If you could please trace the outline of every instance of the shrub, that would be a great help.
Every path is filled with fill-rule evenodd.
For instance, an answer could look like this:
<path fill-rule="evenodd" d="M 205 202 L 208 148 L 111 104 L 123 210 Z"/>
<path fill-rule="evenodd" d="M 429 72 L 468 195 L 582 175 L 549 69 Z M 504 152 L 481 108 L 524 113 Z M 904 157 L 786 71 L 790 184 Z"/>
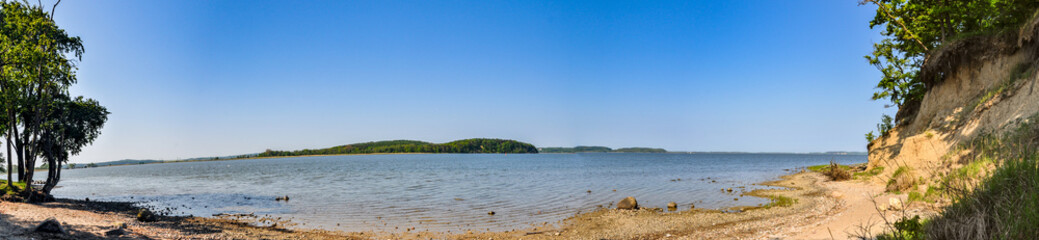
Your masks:
<path fill-rule="evenodd" d="M 832 161 L 831 162 L 828 170 L 823 173 L 832 180 L 836 181 L 840 181 L 847 180 L 851 178 L 851 174 L 849 170 L 843 166 L 838 165 L 836 162 Z"/>
<path fill-rule="evenodd" d="M 911 218 L 904 217 L 897 221 L 893 225 L 893 231 L 877 237 L 878 240 L 921 240 L 925 239 L 926 233 L 924 228 L 925 224 L 918 215 Z"/>

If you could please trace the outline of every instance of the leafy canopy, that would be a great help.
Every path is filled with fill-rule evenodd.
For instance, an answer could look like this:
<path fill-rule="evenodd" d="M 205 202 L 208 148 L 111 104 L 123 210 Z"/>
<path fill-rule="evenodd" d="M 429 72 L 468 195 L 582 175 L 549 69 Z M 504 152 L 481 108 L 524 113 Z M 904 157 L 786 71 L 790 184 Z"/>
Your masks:
<path fill-rule="evenodd" d="M 928 87 L 919 74 L 921 66 L 927 62 L 929 55 L 949 42 L 964 37 L 979 35 L 1014 34 L 1013 30 L 1028 20 L 1039 6 L 1039 1 L 1030 0 L 865 0 L 859 4 L 871 4 L 877 7 L 875 18 L 869 22 L 871 28 L 881 28 L 881 34 L 886 38 L 873 45 L 874 51 L 865 57 L 870 64 L 876 66 L 882 75 L 876 87 L 878 90 L 872 96 L 872 100 L 885 100 L 900 108 L 910 102 L 921 100 Z"/>

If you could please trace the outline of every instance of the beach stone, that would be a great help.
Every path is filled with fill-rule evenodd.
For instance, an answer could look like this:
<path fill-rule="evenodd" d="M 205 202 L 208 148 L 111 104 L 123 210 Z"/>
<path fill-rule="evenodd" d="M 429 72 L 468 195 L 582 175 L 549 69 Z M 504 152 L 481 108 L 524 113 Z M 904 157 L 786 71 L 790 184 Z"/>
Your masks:
<path fill-rule="evenodd" d="M 35 232 L 54 233 L 64 233 L 64 231 L 61 226 L 61 224 L 54 218 L 48 218 L 37 226 L 34 229 Z"/>
<path fill-rule="evenodd" d="M 831 193 L 831 196 L 835 198 L 839 199 L 843 197 L 843 193 L 842 193 L 838 191 L 835 191 Z"/>
<path fill-rule="evenodd" d="M 903 204 L 901 200 L 897 198 L 890 198 L 889 201 L 889 208 L 892 210 L 900 210 L 904 208 Z"/>
<path fill-rule="evenodd" d="M 116 228 L 105 232 L 104 235 L 107 237 L 112 237 L 124 235 L 126 233 L 124 229 L 122 228 Z"/>
<path fill-rule="evenodd" d="M 668 210 L 671 211 L 675 211 L 673 210 L 677 209 L 677 204 L 674 202 L 669 202 L 667 205 Z"/>
<path fill-rule="evenodd" d="M 635 198 L 631 196 L 628 196 L 617 203 L 617 209 L 628 210 L 638 209 L 638 204 Z"/>
<path fill-rule="evenodd" d="M 695 209 L 695 207 L 696 209 L 695 204 L 690 204 L 690 209 Z"/>
<path fill-rule="evenodd" d="M 136 217 L 138 221 L 146 222 L 150 222 L 155 220 L 155 216 L 153 212 L 147 208 L 143 208 L 138 211 L 138 212 Z"/>

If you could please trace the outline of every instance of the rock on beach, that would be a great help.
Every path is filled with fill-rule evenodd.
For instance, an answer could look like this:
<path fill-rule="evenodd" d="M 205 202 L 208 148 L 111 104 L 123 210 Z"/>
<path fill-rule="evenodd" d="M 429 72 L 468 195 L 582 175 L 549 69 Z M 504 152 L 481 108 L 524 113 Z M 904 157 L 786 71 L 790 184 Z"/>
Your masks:
<path fill-rule="evenodd" d="M 631 196 L 630 196 L 623 199 L 617 203 L 617 209 L 627 210 L 631 210 L 638 209 L 638 204 L 635 198 Z"/>
<path fill-rule="evenodd" d="M 37 225 L 34 230 L 35 232 L 54 233 L 64 233 L 64 231 L 59 222 L 54 218 L 49 218 Z"/>

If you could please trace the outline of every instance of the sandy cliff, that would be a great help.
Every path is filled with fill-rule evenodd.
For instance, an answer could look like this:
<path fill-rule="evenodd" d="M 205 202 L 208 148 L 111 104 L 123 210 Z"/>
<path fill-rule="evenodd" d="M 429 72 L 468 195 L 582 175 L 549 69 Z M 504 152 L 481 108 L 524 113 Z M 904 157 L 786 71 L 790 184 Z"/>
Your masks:
<path fill-rule="evenodd" d="M 909 104 L 898 112 L 897 126 L 887 134 L 869 143 L 869 169 L 884 167 L 883 173 L 872 181 L 885 185 L 899 167 L 908 167 L 914 178 L 922 180 L 921 189 L 938 181 L 938 176 L 942 176 L 969 163 L 969 149 L 962 147 L 982 135 L 992 134 L 996 135 L 1005 134 L 1024 121 L 1028 121 L 1039 113 L 1039 74 L 1036 74 L 1039 55 L 1039 17 L 1014 34 L 997 37 L 975 37 L 958 40 L 939 49 L 927 60 L 920 75 L 928 79 L 929 90 L 918 104 Z"/>

